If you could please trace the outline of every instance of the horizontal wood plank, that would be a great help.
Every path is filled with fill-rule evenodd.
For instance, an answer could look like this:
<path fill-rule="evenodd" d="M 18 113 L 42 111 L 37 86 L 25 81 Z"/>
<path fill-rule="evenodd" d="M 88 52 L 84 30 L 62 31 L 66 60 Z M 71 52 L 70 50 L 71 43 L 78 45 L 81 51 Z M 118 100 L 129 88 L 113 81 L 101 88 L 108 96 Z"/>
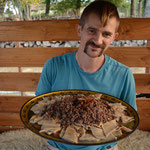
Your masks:
<path fill-rule="evenodd" d="M 78 49 L 79 48 L 68 48 L 64 47 L 58 48 L 54 48 L 50 47 L 52 48 L 7 48 L 9 49 L 4 48 L 0 49 L 0 67 L 39 67 L 43 66 L 46 61 L 51 58 L 57 56 L 62 55 L 66 53 L 72 52 Z M 126 65 L 130 67 L 150 67 L 150 47 L 110 47 L 106 52 L 107 55 Z"/>
<path fill-rule="evenodd" d="M 0 91 L 35 91 L 40 78 L 40 73 L 0 73 Z M 139 93 L 149 93 L 150 89 L 150 74 L 134 74 L 136 86 L 136 92 Z"/>
<path fill-rule="evenodd" d="M 80 38 L 77 36 L 76 29 L 76 25 L 78 22 L 78 20 L 50 20 L 48 21 L 26 21 L 8 22 L 1 22 L 0 25 L 0 41 L 58 41 L 60 40 L 64 41 L 71 40 L 77 40 Z M 71 32 L 71 36 L 70 34 Z"/>
<path fill-rule="evenodd" d="M 122 63 L 130 67 L 150 67 L 150 47 L 110 47 L 105 53 L 109 56 Z"/>
<path fill-rule="evenodd" d="M 150 116 L 150 98 L 137 98 L 137 102 L 138 112 L 139 113 L 142 115 L 145 115 Z M 150 120 L 150 119 L 149 118 L 149 120 Z"/>
<path fill-rule="evenodd" d="M 0 96 L 0 112 L 10 112 L 15 113 L 20 112 L 21 108 L 25 102 L 26 102 L 32 98 L 31 96 Z"/>
<path fill-rule="evenodd" d="M 150 98 L 137 98 L 137 104 L 138 112 L 140 120 L 139 129 L 143 130 L 150 131 L 150 108 L 149 110 L 150 106 Z"/>
<path fill-rule="evenodd" d="M 134 74 L 135 81 L 136 87 L 136 92 L 139 93 L 150 93 L 150 74 Z"/>
<path fill-rule="evenodd" d="M 0 112 L 0 125 L 5 126 L 3 125 L 12 126 L 19 126 L 23 127 L 24 126 L 20 118 L 20 113 L 19 112 L 15 113 L 9 112 Z"/>
<path fill-rule="evenodd" d="M 20 109 L 16 108 L 16 111 L 14 106 L 13 110 L 12 107 L 9 111 L 10 105 L 7 106 L 3 103 L 11 103 L 12 105 L 16 105 L 16 100 L 20 104 L 18 105 L 21 106 L 26 102 L 26 98 L 30 98 L 28 97 L 19 97 L 18 95 L 18 99 L 15 95 L 14 97 L 12 96 L 5 98 L 0 96 L 0 109 L 3 105 L 4 108 L 2 113 L 2 111 L 0 111 L 0 130 L 2 127 L 4 131 L 5 130 L 11 128 L 17 128 L 24 127 L 23 123 L 21 122 L 19 113 Z M 137 101 L 138 112 L 140 119 L 139 129 L 146 130 L 150 130 L 150 108 L 150 98 L 138 98 Z M 8 102 L 3 102 L 6 100 Z M 20 101 L 18 101 L 19 100 L 20 98 Z M 16 99 L 15 101 L 15 97 Z"/>
<path fill-rule="evenodd" d="M 59 40 L 63 41 L 72 40 L 79 40 L 79 38 L 76 32 L 76 27 L 79 22 L 79 20 L 73 19 L 71 20 L 58 20 L 38 21 L 26 21 L 6 22 L 0 22 L 0 40 L 1 42 L 6 41 L 55 41 Z M 121 22 L 119 30 L 120 35 L 118 39 L 121 40 L 150 40 L 149 32 L 147 31 L 150 31 L 150 25 L 149 27 L 150 22 L 150 18 L 121 18 Z"/>
<path fill-rule="evenodd" d="M 40 78 L 40 73 L 0 73 L 0 91 L 35 91 Z"/>
<path fill-rule="evenodd" d="M 119 33 L 120 34 L 118 39 L 121 40 L 150 40 L 149 32 L 147 31 L 150 31 L 150 25 L 149 27 L 150 22 L 150 18 L 121 18 L 120 24 Z"/>
<path fill-rule="evenodd" d="M 141 114 L 140 118 L 139 129 L 147 131 L 150 131 L 150 118 L 149 120 L 150 116 L 142 116 Z"/>
<path fill-rule="evenodd" d="M 12 131 L 17 130 L 25 129 L 25 127 L 21 126 L 23 127 L 19 126 L 12 126 L 0 125 L 0 133 L 9 131 L 14 130 Z"/>
<path fill-rule="evenodd" d="M 43 66 L 46 61 L 51 58 L 57 56 L 62 55 L 66 53 L 73 52 L 73 51 L 78 48 L 11 48 L 5 49 L 7 48 L 1 48 L 0 51 L 0 67 L 39 67 Z"/>

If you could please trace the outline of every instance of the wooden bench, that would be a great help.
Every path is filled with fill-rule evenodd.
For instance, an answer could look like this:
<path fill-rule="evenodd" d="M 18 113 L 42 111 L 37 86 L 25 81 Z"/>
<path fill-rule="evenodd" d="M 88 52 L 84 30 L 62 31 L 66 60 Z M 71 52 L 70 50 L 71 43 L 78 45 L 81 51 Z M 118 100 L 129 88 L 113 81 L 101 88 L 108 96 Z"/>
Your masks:
<path fill-rule="evenodd" d="M 24 103 L 33 96 L 24 96 L 23 92 L 33 92 L 35 91 L 40 77 L 40 73 L 32 72 L 21 72 L 21 67 L 43 67 L 44 63 L 49 59 L 54 56 L 60 55 L 65 53 L 74 51 L 76 48 L 67 47 L 63 48 L 57 47 L 38 47 L 22 48 L 18 46 L 17 48 L 0 48 L 0 67 L 17 67 L 19 71 L 17 72 L 0 72 L 0 91 L 19 91 L 23 93 L 18 96 L 12 95 L 0 95 L 0 132 L 10 130 L 12 130 L 24 127 L 20 119 L 19 111 Z M 8 42 L 35 41 L 74 41 L 79 40 L 76 31 L 76 26 L 79 20 L 51 20 L 47 21 L 33 21 L 5 22 L 0 22 L 0 42 Z M 106 54 L 117 60 L 122 63 L 130 67 L 150 67 L 150 49 L 149 45 L 144 47 L 110 47 L 106 52 Z M 121 25 L 119 30 L 120 34 L 118 40 L 150 40 L 150 18 L 125 18 L 121 20 Z M 150 98 L 137 98 L 138 111 L 140 118 L 140 123 L 139 128 L 143 130 L 150 130 Z M 150 93 L 150 73 L 141 73 L 139 74 L 134 74 L 136 85 L 136 93 Z"/>

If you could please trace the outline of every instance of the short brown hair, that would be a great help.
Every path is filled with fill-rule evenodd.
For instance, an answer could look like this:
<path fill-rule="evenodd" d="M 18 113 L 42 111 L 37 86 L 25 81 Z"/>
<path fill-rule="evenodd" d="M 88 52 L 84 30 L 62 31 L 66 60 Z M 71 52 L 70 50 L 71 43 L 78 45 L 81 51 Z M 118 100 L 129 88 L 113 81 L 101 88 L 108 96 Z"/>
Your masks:
<path fill-rule="evenodd" d="M 108 19 L 113 18 L 111 17 L 115 17 L 118 22 L 118 25 L 116 31 L 117 31 L 119 26 L 120 20 L 119 14 L 116 6 L 110 2 L 102 0 L 97 0 L 93 2 L 88 5 L 84 10 L 81 16 L 80 20 L 80 24 L 82 28 L 84 27 L 85 23 L 88 18 L 88 16 L 92 13 L 96 14 L 99 18 L 103 26 L 105 26 L 107 23 Z"/>

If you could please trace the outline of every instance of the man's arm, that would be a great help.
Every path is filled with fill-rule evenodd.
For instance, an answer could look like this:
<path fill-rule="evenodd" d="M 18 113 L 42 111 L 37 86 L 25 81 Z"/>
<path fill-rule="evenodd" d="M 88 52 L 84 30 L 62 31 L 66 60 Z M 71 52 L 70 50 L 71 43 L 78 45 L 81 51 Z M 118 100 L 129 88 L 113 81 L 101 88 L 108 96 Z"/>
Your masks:
<path fill-rule="evenodd" d="M 126 77 L 124 86 L 121 96 L 122 99 L 129 104 L 135 109 L 137 110 L 136 99 L 136 94 L 135 85 L 135 81 L 132 73 L 130 69 L 128 69 Z"/>
<path fill-rule="evenodd" d="M 44 66 L 41 74 L 40 78 L 35 94 L 36 96 L 46 93 L 51 92 L 51 89 L 53 77 L 54 68 L 53 70 L 53 60 L 51 59 L 47 61 Z"/>

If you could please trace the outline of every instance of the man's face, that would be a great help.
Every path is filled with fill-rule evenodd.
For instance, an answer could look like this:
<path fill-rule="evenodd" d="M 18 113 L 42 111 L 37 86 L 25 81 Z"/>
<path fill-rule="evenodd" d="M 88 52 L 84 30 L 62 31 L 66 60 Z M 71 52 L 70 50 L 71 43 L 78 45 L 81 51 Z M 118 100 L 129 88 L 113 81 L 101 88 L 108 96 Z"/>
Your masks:
<path fill-rule="evenodd" d="M 78 28 L 78 34 L 80 37 L 81 38 L 79 50 L 81 50 L 85 53 L 90 57 L 93 58 L 100 57 L 113 41 L 117 38 L 118 34 L 117 32 L 116 34 L 116 30 L 118 23 L 116 19 L 117 18 L 110 18 L 107 23 L 106 26 L 103 27 L 101 24 L 99 17 L 95 14 L 93 13 L 89 15 L 88 19 L 87 19 L 83 28 L 79 25 Z"/>

